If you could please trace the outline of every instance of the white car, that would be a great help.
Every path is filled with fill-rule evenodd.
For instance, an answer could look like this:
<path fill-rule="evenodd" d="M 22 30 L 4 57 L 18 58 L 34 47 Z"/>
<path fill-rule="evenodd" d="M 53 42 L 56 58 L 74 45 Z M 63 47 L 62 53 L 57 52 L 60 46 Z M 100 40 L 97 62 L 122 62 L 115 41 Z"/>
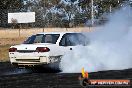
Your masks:
<path fill-rule="evenodd" d="M 86 38 L 82 33 L 70 32 L 55 32 L 49 33 L 50 32 L 46 33 L 41 33 L 34 35 L 33 35 L 27 39 L 24 43 L 19 45 L 11 46 L 9 50 L 9 56 L 11 64 L 12 64 L 19 67 L 34 66 L 39 65 L 43 65 L 43 66 L 55 69 L 58 69 L 59 67 L 59 62 L 60 62 L 63 55 L 68 52 L 77 47 L 76 45 L 82 45 L 84 46 L 89 43 L 88 42 Z"/>

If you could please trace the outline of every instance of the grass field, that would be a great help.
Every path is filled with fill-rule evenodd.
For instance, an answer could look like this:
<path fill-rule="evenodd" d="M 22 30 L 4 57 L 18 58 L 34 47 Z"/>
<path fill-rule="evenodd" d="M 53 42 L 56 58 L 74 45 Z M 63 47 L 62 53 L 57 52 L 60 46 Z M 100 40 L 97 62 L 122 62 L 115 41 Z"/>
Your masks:
<path fill-rule="evenodd" d="M 87 31 L 88 32 L 94 29 L 89 27 L 84 27 L 82 28 L 40 28 L 26 29 L 19 29 L 21 30 L 17 29 L 4 29 L 0 28 L 0 38 L 12 38 L 21 37 L 25 37 L 29 36 L 33 34 L 44 32 L 64 32 L 68 31 L 69 33 L 69 31 L 74 32 L 82 32 Z"/>
<path fill-rule="evenodd" d="M 5 61 L 9 61 L 9 57 L 8 52 L 10 45 L 0 45 L 0 61 L 3 61 L 1 62 Z"/>
<path fill-rule="evenodd" d="M 10 46 L 18 44 L 20 44 L 27 38 L 25 37 L 17 37 L 19 38 L 15 37 L 17 38 L 0 38 L 0 61 L 9 61 L 8 51 L 10 47 Z"/>
<path fill-rule="evenodd" d="M 20 44 L 27 38 L 25 37 L 23 38 L 19 37 L 17 38 L 0 38 L 0 62 L 3 61 L 1 62 L 5 61 L 9 61 L 8 51 L 10 46 L 13 45 Z"/>

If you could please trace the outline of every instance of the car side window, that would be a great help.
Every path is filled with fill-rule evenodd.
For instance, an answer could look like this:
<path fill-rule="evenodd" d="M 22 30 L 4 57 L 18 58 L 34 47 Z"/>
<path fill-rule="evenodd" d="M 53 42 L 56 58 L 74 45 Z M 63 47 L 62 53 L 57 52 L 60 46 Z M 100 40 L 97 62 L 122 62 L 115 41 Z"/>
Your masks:
<path fill-rule="evenodd" d="M 64 35 L 63 36 L 61 40 L 59 45 L 62 46 L 73 46 L 80 45 L 84 45 L 84 46 L 88 44 L 88 42 L 85 36 L 80 33 L 67 33 Z"/>
<path fill-rule="evenodd" d="M 73 42 L 75 41 L 73 41 L 70 33 L 66 33 L 68 34 L 64 34 L 59 44 L 61 46 L 73 46 L 74 45 Z"/>
<path fill-rule="evenodd" d="M 66 42 L 66 34 L 64 34 L 61 39 L 60 43 L 58 44 L 61 46 L 66 46 L 67 45 Z"/>
<path fill-rule="evenodd" d="M 67 46 L 74 46 L 74 41 L 75 43 L 74 38 L 75 36 L 73 34 L 73 36 L 68 34 L 66 38 L 66 42 Z"/>

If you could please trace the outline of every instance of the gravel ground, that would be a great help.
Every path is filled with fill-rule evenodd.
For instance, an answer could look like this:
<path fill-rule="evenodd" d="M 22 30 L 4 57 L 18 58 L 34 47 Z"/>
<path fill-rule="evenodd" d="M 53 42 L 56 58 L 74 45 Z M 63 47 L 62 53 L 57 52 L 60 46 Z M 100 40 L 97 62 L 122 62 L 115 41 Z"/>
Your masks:
<path fill-rule="evenodd" d="M 0 88 L 81 88 L 78 78 L 81 74 L 79 73 L 65 73 L 49 71 L 44 71 L 44 69 L 38 69 L 40 70 L 32 69 L 17 69 L 12 66 L 9 62 L 2 62 L 4 63 L 0 63 Z M 118 70 L 112 71 L 103 71 L 91 73 L 89 73 L 89 77 L 92 79 L 131 79 L 132 77 L 132 69 L 128 69 L 126 70 L 121 70 L 123 71 Z M 102 88 L 118 88 L 116 87 L 99 87 Z M 120 88 L 132 88 L 132 87 L 128 86 L 130 87 L 117 87 Z M 94 88 L 100 88 L 98 87 L 91 87 Z"/>

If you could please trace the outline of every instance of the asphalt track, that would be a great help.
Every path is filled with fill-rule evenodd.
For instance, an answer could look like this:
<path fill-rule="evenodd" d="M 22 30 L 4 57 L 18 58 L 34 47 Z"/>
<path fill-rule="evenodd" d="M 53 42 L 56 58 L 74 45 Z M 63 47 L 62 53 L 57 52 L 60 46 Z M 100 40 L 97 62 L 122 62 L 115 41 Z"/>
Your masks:
<path fill-rule="evenodd" d="M 0 88 L 82 88 L 79 83 L 78 77 L 82 74 L 78 73 L 63 73 L 56 71 L 51 71 L 40 68 L 30 69 L 19 69 L 15 68 L 8 62 L 1 62 L 0 65 Z M 124 70 L 103 71 L 91 73 L 89 75 L 90 79 L 130 79 L 131 81 L 132 77 L 132 69 L 128 69 Z M 90 88 L 132 88 L 131 86 L 127 87 L 87 87 Z"/>

